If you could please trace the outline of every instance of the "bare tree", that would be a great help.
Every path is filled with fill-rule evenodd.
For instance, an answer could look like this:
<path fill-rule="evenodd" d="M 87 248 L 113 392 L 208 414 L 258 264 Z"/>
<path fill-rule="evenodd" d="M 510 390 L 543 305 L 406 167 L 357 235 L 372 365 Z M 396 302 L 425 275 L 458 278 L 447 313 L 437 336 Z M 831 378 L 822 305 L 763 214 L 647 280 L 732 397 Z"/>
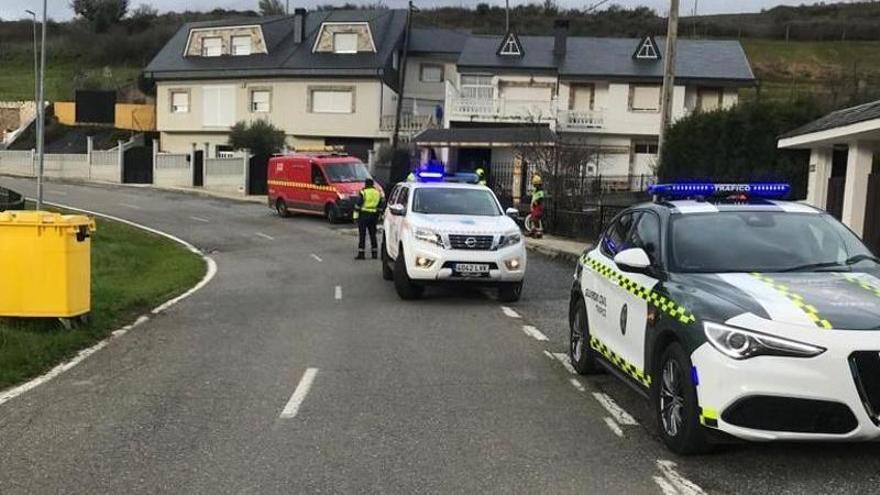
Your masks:
<path fill-rule="evenodd" d="M 258 7 L 261 15 L 265 16 L 282 15 L 286 13 L 285 5 L 283 4 L 281 0 L 259 0 Z"/>

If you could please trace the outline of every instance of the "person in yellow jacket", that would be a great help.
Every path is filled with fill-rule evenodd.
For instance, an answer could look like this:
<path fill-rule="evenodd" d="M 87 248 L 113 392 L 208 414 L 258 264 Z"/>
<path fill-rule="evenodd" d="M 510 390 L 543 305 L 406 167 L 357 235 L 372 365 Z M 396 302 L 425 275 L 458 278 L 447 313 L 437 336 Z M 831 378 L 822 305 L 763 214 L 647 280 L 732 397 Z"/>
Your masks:
<path fill-rule="evenodd" d="M 483 185 L 487 185 L 486 175 L 485 171 L 482 167 L 475 169 L 475 172 L 478 177 L 478 184 Z"/>
<path fill-rule="evenodd" d="M 379 214 L 379 209 L 382 199 L 381 193 L 374 186 L 374 181 L 371 179 L 366 179 L 364 183 L 364 187 L 360 192 L 360 197 L 357 202 L 353 216 L 357 222 L 358 228 L 358 253 L 355 259 L 360 260 L 365 259 L 365 239 L 367 232 L 369 234 L 372 258 L 377 260 L 377 241 L 376 237 L 377 222 Z"/>

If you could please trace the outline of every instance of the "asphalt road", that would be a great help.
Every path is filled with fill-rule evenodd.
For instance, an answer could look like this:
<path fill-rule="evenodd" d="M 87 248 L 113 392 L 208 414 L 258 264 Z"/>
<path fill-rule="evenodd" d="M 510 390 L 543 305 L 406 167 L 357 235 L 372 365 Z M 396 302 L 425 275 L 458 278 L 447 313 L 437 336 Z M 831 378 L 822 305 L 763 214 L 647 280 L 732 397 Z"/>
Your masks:
<path fill-rule="evenodd" d="M 552 354 L 566 352 L 566 314 L 572 266 L 532 255 L 523 300 L 505 311 L 489 292 L 432 289 L 424 300 L 402 303 L 381 276 L 377 262 L 353 262 L 354 240 L 345 230 L 311 218 L 278 219 L 266 207 L 137 188 L 115 188 L 48 183 L 46 199 L 126 218 L 177 235 L 212 255 L 218 265 L 218 276 L 200 292 L 122 337 L 61 376 L 0 406 L 0 493 L 409 493 L 414 492 L 503 493 L 758 493 L 874 493 L 880 479 L 880 448 L 873 445 L 733 445 L 713 455 L 687 459 L 671 456 L 658 441 L 647 404 L 611 377 L 575 378 Z M 32 194 L 31 181 L 0 178 L 0 185 Z M 528 324 L 549 339 L 541 342 L 522 330 Z M 605 408 L 608 400 L 614 401 L 635 420 Z"/>

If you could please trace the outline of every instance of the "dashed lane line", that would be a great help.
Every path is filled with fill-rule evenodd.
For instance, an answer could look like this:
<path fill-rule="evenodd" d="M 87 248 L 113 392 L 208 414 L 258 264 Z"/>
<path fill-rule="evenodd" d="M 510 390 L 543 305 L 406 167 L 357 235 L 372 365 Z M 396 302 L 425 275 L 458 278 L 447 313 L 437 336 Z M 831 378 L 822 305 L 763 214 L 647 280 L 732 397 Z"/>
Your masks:
<path fill-rule="evenodd" d="M 553 353 L 552 356 L 563 365 L 564 368 L 571 374 L 577 374 L 577 372 L 570 363 L 570 359 L 567 353 Z"/>
<path fill-rule="evenodd" d="M 311 253 L 310 256 L 318 262 L 323 262 L 323 259 L 315 254 L 313 253 Z"/>
<path fill-rule="evenodd" d="M 586 390 L 585 386 L 579 381 L 575 378 L 570 378 L 569 381 L 572 386 L 576 389 L 581 392 L 585 392 Z"/>
<path fill-rule="evenodd" d="M 618 405 L 611 397 L 604 393 L 594 391 L 593 396 L 617 422 L 623 425 L 637 425 L 638 423 L 635 418 Z"/>
<path fill-rule="evenodd" d="M 677 472 L 676 468 L 677 464 L 669 460 L 657 460 L 657 466 L 660 472 L 667 482 L 675 488 L 675 493 L 682 495 L 706 495 L 706 492 L 700 487 Z"/>
<path fill-rule="evenodd" d="M 618 424 L 610 417 L 604 417 L 604 422 L 613 433 L 617 436 L 622 438 L 624 435 L 622 430 Z"/>
<path fill-rule="evenodd" d="M 256 232 L 254 235 L 258 236 L 271 241 L 276 239 L 274 237 L 264 233 L 260 232 Z"/>
<path fill-rule="evenodd" d="M 290 419 L 295 418 L 311 387 L 318 372 L 318 368 L 308 368 L 303 375 L 289 400 L 280 414 L 280 418 L 285 419 Z"/>
<path fill-rule="evenodd" d="M 201 217 L 191 216 L 189 218 L 195 221 L 205 223 L 210 223 L 210 220 Z"/>
<path fill-rule="evenodd" d="M 338 284 L 337 286 L 335 286 L 334 297 L 337 301 L 342 299 L 342 287 Z"/>
<path fill-rule="evenodd" d="M 142 207 L 135 205 L 127 203 L 118 203 L 119 205 L 120 206 L 131 209 L 138 210 L 142 210 Z"/>
<path fill-rule="evenodd" d="M 548 337 L 535 327 L 531 325 L 525 325 L 521 328 L 525 334 L 539 341 L 549 341 Z"/>
<path fill-rule="evenodd" d="M 501 309 L 504 314 L 509 317 L 519 319 L 521 318 L 520 314 L 511 308 L 506 306 L 501 306 Z"/>
<path fill-rule="evenodd" d="M 660 488 L 663 495 L 679 495 L 678 490 L 668 481 L 664 477 L 654 475 L 653 479 Z"/>

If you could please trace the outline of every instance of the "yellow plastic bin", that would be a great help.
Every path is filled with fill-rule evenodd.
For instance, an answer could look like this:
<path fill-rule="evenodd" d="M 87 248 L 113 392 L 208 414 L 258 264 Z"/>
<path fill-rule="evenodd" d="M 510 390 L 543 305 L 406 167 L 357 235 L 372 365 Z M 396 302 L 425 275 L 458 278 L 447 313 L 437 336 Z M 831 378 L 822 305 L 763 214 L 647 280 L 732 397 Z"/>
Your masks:
<path fill-rule="evenodd" d="M 82 215 L 65 215 L 42 211 L 0 211 L 0 317 L 48 317 L 71 318 L 86 314 L 90 311 L 91 295 L 91 234 L 96 229 L 94 220 Z"/>

